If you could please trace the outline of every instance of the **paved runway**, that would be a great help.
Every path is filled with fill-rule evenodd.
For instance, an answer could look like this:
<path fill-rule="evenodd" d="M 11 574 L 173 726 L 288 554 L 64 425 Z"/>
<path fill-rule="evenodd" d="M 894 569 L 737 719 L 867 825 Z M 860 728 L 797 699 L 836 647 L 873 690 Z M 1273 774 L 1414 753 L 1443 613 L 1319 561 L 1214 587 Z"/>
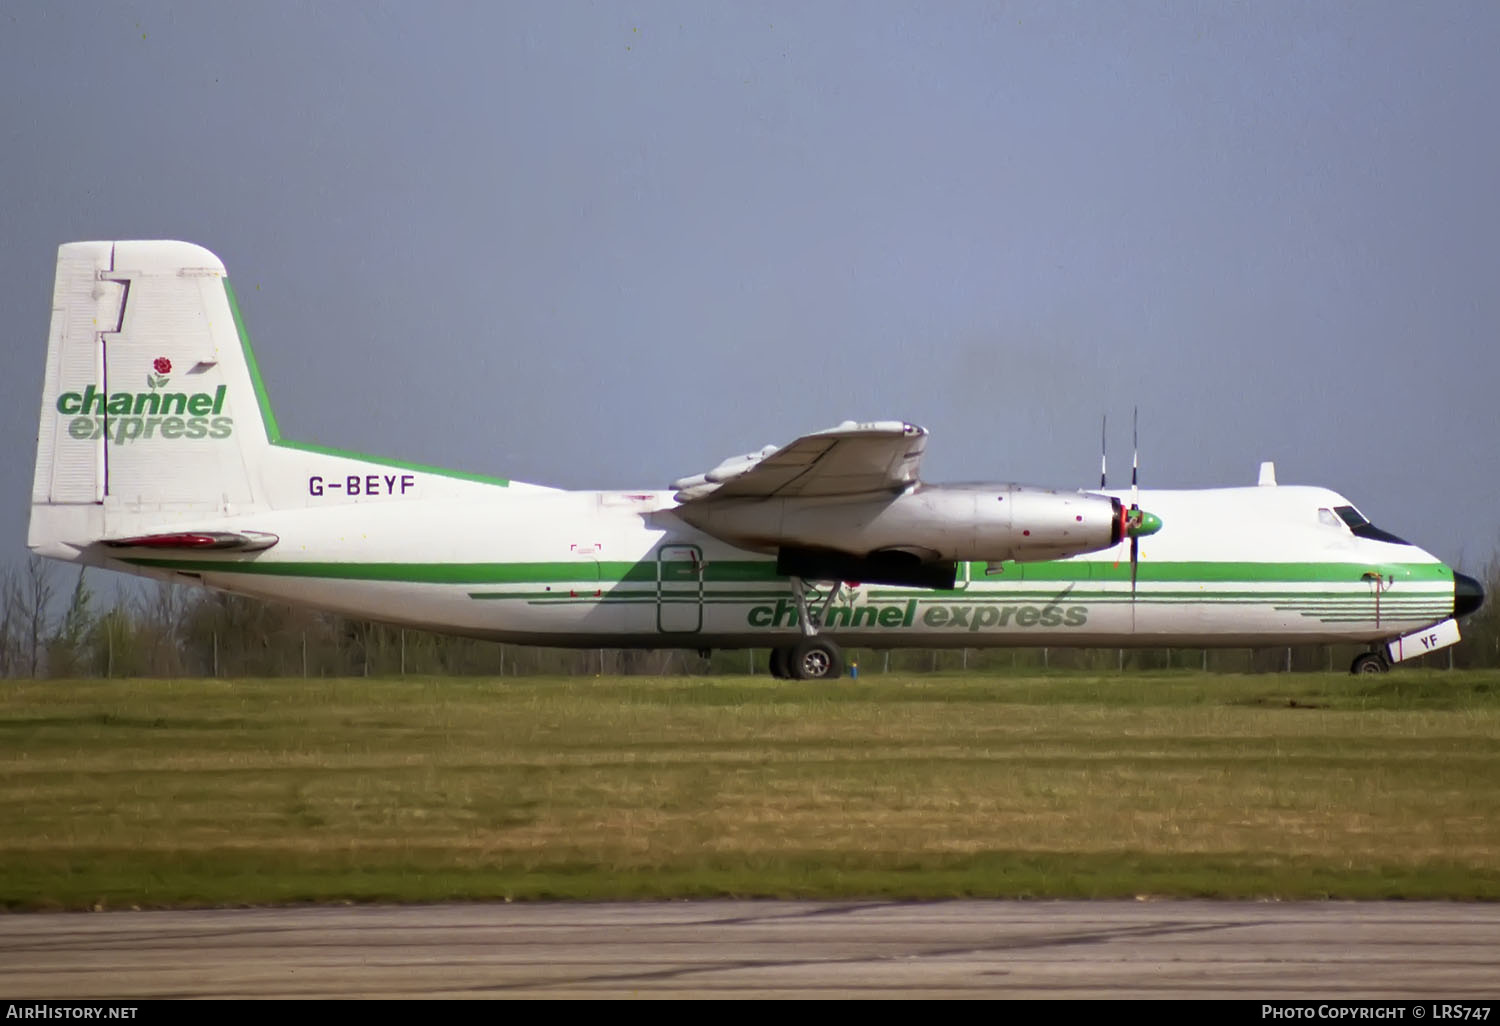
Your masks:
<path fill-rule="evenodd" d="M 478 997 L 991 997 L 1494 998 L 1500 995 L 1500 905 L 1429 903 L 1032 902 L 977 901 L 860 903 L 705 901 L 664 903 L 297 907 L 274 909 L 0 915 L 0 998 Z"/>

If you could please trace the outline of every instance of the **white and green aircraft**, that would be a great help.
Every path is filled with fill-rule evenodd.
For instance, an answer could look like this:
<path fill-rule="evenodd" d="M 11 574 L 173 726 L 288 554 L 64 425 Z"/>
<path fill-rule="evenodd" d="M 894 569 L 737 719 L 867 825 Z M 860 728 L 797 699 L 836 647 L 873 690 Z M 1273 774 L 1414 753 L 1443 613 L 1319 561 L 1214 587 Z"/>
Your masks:
<path fill-rule="evenodd" d="M 1270 473 L 1255 487 L 1147 492 L 1056 491 L 1005 484 L 934 486 L 917 479 L 927 432 L 903 422 L 849 423 L 739 457 L 659 491 L 567 491 L 350 453 L 281 438 L 224 265 L 206 249 L 172 240 L 69 243 L 59 248 L 28 543 L 40 555 L 340 612 L 349 616 L 515 643 L 587 647 L 770 648 L 775 675 L 805 680 L 841 674 L 841 645 L 892 647 L 1063 646 L 1190 647 L 1357 643 L 1369 645 L 1352 669 L 1366 673 L 1458 641 L 1456 620 L 1482 603 L 1480 584 L 1418 548 L 1374 527 L 1343 496 L 1319 487 L 1276 487 Z"/>

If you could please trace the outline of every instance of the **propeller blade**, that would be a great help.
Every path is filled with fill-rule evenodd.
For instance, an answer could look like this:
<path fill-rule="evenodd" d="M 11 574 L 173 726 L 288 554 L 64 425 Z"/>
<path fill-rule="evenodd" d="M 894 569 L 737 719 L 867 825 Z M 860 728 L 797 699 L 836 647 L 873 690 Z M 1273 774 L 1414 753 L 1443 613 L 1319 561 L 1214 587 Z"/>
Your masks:
<path fill-rule="evenodd" d="M 1131 593 L 1132 633 L 1134 632 L 1136 623 L 1136 594 L 1138 573 L 1139 547 L 1139 538 L 1133 535 L 1130 540 Z"/>
<path fill-rule="evenodd" d="M 1138 587 L 1140 555 L 1139 538 L 1144 535 L 1153 535 L 1162 528 L 1162 522 L 1159 516 L 1141 510 L 1139 503 L 1139 471 L 1138 406 L 1133 410 L 1132 425 L 1132 448 L 1131 501 L 1128 508 L 1118 504 L 1120 545 L 1128 538 L 1129 542 L 1131 616 L 1133 633 L 1136 625 L 1136 603 Z M 1122 556 L 1120 550 L 1116 549 L 1114 567 L 1118 569 Z M 1104 486 L 1104 463 L 1101 457 L 1101 490 Z"/>
<path fill-rule="evenodd" d="M 1138 499 L 1138 473 L 1139 455 L 1138 432 L 1138 406 L 1133 409 L 1132 438 L 1133 447 L 1132 468 L 1132 492 L 1130 512 L 1132 526 L 1138 528 L 1141 522 Z M 1130 541 L 1132 634 L 1136 627 L 1136 606 L 1139 548 L 1138 533 L 1132 530 Z"/>
<path fill-rule="evenodd" d="M 1101 479 L 1100 488 L 1102 492 L 1106 487 L 1107 455 L 1107 414 L 1102 416 L 1101 425 Z"/>
<path fill-rule="evenodd" d="M 1133 410 L 1133 425 L 1132 430 L 1133 442 L 1132 479 L 1131 484 L 1132 492 L 1131 511 L 1139 510 L 1138 499 L 1138 458 L 1139 454 L 1138 439 L 1138 406 Z"/>

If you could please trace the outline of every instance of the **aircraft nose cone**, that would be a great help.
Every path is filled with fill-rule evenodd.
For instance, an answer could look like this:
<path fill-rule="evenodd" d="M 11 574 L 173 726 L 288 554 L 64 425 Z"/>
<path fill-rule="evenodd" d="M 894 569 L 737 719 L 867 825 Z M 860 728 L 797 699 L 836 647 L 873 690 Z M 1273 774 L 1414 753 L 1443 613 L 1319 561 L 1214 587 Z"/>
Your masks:
<path fill-rule="evenodd" d="M 1478 610 L 1484 602 L 1484 591 L 1479 581 L 1462 573 L 1454 572 L 1454 601 L 1453 614 L 1455 618 L 1463 617 Z"/>

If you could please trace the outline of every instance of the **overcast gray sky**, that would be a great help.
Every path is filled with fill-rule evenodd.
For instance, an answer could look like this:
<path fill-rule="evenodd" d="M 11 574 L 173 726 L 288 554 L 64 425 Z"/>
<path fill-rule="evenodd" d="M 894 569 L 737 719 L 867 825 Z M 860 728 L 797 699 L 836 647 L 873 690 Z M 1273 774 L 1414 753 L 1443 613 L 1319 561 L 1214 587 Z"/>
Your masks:
<path fill-rule="evenodd" d="M 581 3 L 96 3 L 13 0 L 0 8 L 0 299 L 12 362 L 0 382 L 7 437 L 0 533 L 14 559 L 23 549 L 56 245 L 79 239 L 184 238 L 216 251 L 234 279 L 285 436 L 564 487 L 659 487 L 739 453 L 850 419 L 907 419 L 930 428 L 926 480 L 996 479 L 1081 488 L 1097 482 L 1099 415 L 1110 414 L 1112 466 L 1128 481 L 1130 408 L 1140 405 L 1143 482 L 1156 487 L 1254 483 L 1258 460 L 1275 459 L 1281 481 L 1338 488 L 1379 524 L 1472 568 L 1499 545 L 1500 301 L 1500 4 L 1474 3 Z"/>

